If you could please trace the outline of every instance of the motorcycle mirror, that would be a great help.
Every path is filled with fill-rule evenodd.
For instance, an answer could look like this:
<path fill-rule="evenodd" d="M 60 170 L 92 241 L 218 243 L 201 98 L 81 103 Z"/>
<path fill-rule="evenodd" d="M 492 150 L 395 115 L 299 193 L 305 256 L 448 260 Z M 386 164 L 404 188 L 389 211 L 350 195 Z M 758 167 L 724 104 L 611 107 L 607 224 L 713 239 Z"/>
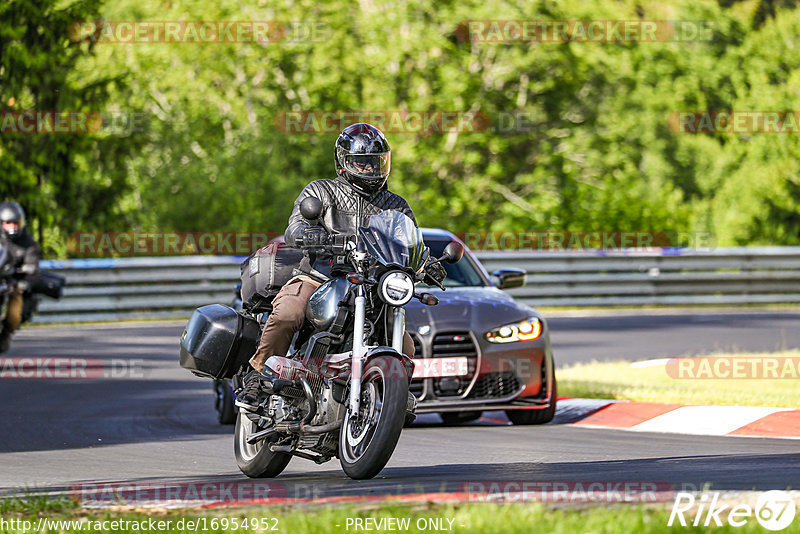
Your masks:
<path fill-rule="evenodd" d="M 451 241 L 445 248 L 441 257 L 437 261 L 444 261 L 451 264 L 457 263 L 462 258 L 464 251 L 463 246 L 459 243 L 455 241 Z"/>
<path fill-rule="evenodd" d="M 322 215 L 323 209 L 323 204 L 318 198 L 312 197 L 307 197 L 300 203 L 300 212 L 303 217 L 309 221 L 313 221 L 317 219 Z"/>

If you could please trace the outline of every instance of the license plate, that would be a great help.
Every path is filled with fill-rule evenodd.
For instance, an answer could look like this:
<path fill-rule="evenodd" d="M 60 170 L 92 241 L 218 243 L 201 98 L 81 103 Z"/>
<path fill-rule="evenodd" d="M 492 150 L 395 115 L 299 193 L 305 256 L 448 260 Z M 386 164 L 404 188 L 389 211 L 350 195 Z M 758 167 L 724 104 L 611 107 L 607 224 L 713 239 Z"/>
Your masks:
<path fill-rule="evenodd" d="M 415 365 L 412 378 L 431 378 L 454 377 L 469 376 L 468 357 L 444 357 L 442 358 L 422 358 L 413 360 Z"/>

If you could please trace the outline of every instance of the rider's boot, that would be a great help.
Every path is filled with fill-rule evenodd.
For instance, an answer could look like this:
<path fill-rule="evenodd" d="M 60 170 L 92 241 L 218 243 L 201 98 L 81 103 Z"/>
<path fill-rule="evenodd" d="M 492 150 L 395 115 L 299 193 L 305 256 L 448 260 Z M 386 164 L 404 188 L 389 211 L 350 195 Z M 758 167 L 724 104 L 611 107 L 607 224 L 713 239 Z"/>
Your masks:
<path fill-rule="evenodd" d="M 241 382 L 241 387 L 235 390 L 235 397 L 236 395 L 235 405 L 250 411 L 256 411 L 267 395 L 264 389 L 264 381 L 267 377 L 254 369 L 250 368 L 248 373 L 246 369 L 240 370 Z"/>

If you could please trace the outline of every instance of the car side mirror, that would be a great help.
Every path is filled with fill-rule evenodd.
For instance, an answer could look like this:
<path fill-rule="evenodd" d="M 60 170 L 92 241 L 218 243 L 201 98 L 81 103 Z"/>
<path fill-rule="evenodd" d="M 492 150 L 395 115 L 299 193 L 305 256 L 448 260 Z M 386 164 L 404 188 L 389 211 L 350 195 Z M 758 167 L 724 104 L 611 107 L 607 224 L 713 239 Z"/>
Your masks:
<path fill-rule="evenodd" d="M 323 212 L 323 204 L 318 198 L 312 197 L 306 197 L 300 204 L 300 213 L 306 220 L 313 221 L 319 218 Z"/>
<path fill-rule="evenodd" d="M 457 263 L 462 258 L 464 253 L 464 249 L 462 245 L 455 241 L 451 241 L 445 248 L 441 257 L 436 261 L 441 262 L 443 261 L 448 263 L 453 264 Z"/>
<path fill-rule="evenodd" d="M 499 289 L 507 289 L 519 287 L 526 285 L 527 279 L 527 274 L 525 270 L 511 268 L 498 270 L 491 274 L 499 280 L 497 285 Z"/>

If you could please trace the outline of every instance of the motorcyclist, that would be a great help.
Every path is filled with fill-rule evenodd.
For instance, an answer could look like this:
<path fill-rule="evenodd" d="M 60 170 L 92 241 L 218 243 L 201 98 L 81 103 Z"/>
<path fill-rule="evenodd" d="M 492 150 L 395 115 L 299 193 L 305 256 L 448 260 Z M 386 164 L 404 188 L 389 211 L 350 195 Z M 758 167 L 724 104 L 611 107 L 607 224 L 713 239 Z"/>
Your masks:
<path fill-rule="evenodd" d="M 10 289 L 8 293 L 8 304 L 6 316 L 3 320 L 2 328 L 0 332 L 0 353 L 8 350 L 11 336 L 21 323 L 23 319 L 23 310 L 25 303 L 33 298 L 30 290 L 39 275 L 39 261 L 42 255 L 36 242 L 26 230 L 26 222 L 24 210 L 17 202 L 7 201 L 0 204 L 0 244 L 7 250 L 11 263 L 14 268 Z"/>
<path fill-rule="evenodd" d="M 370 217 L 386 210 L 400 211 L 416 222 L 407 200 L 387 190 L 387 180 L 390 170 L 390 146 L 381 131 L 367 123 L 356 123 L 344 129 L 335 141 L 335 154 L 336 178 L 316 180 L 307 185 L 296 199 L 285 234 L 287 246 L 295 246 L 302 235 L 303 244 L 322 243 L 332 234 L 354 235 L 359 226 L 367 226 Z M 299 269 L 302 273 L 283 286 L 273 301 L 273 309 L 264 326 L 258 349 L 250 361 L 252 369 L 243 377 L 243 390 L 237 392 L 236 405 L 254 410 L 262 400 L 262 373 L 266 360 L 273 355 L 286 355 L 294 334 L 303 325 L 307 303 L 312 293 L 330 276 L 331 258 L 306 250 Z M 307 197 L 319 198 L 325 210 L 319 221 L 307 221 L 300 212 L 300 203 Z M 402 351 L 413 358 L 413 342 L 409 334 L 405 332 Z"/>

